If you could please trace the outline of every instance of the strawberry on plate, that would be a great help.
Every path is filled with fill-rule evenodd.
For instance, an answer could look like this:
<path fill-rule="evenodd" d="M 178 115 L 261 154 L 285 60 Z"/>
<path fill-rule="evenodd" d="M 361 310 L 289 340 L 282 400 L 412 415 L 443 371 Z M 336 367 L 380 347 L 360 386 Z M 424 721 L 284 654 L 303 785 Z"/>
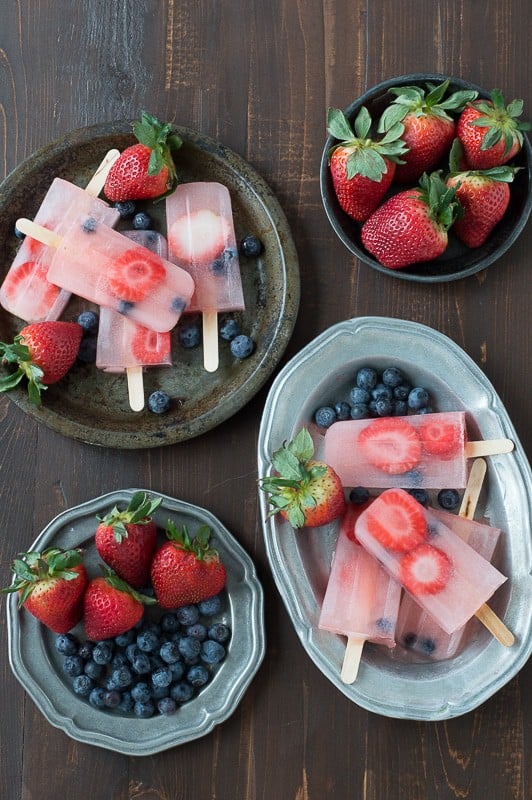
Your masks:
<path fill-rule="evenodd" d="M 168 242 L 172 252 L 172 257 L 175 262 L 186 264 L 207 264 L 215 260 L 224 250 L 231 232 L 228 221 L 223 217 L 209 209 L 204 209 L 178 217 L 170 226 L 168 232 Z"/>
<path fill-rule="evenodd" d="M 34 551 L 20 554 L 14 561 L 12 567 L 16 579 L 11 586 L 1 590 L 3 593 L 18 592 L 18 603 L 48 628 L 57 633 L 66 633 L 78 624 L 81 619 L 83 611 L 83 598 L 88 582 L 88 577 L 83 563 L 83 553 L 80 549 L 66 550 L 58 548 L 48 548 L 41 553 Z"/>
<path fill-rule="evenodd" d="M 111 291 L 121 300 L 134 303 L 144 300 L 153 289 L 165 280 L 166 270 L 162 261 L 157 255 L 142 247 L 134 247 L 125 251 L 110 264 L 107 275 Z"/>
<path fill-rule="evenodd" d="M 400 580 L 406 590 L 413 595 L 433 595 L 438 593 L 446 587 L 453 570 L 452 562 L 445 552 L 427 542 L 424 542 L 407 554 L 401 559 L 399 567 L 400 573 Z"/>
<path fill-rule="evenodd" d="M 274 476 L 260 479 L 260 488 L 269 495 L 268 499 L 271 505 L 270 516 L 279 513 L 295 528 L 310 527 L 325 525 L 343 515 L 346 507 L 345 497 L 340 479 L 334 470 L 324 462 L 313 459 L 314 445 L 308 429 L 302 428 L 291 443 L 285 444 L 273 454 L 272 463 L 275 472 Z"/>
<path fill-rule="evenodd" d="M 442 457 L 450 458 L 460 451 L 464 443 L 461 426 L 451 420 L 443 418 L 441 414 L 435 415 L 427 414 L 420 423 L 418 431 L 424 451 L 431 455 L 435 455 Z"/>
<path fill-rule="evenodd" d="M 174 608 L 196 603 L 216 595 L 224 588 L 226 581 L 226 570 L 219 558 L 218 552 L 210 546 L 211 531 L 207 525 L 200 527 L 194 537 L 190 537 L 185 526 L 179 529 L 170 519 L 167 526 L 167 540 L 155 553 L 151 566 L 151 580 L 158 603 L 163 608 Z"/>
<path fill-rule="evenodd" d="M 157 602 L 152 598 L 141 594 L 135 590 L 108 568 L 105 568 L 102 576 L 94 578 L 90 581 L 84 594 L 83 613 L 83 618 L 86 635 L 91 641 L 98 641 L 107 639 L 117 636 L 134 627 L 143 617 L 145 605 L 153 605 Z"/>
<path fill-rule="evenodd" d="M 421 457 L 422 449 L 421 442 L 417 431 L 407 420 L 401 417 L 385 417 L 372 420 L 360 433 L 357 440 L 357 446 L 366 460 L 375 467 L 391 475 L 402 474 L 408 472 L 418 464 Z"/>
<path fill-rule="evenodd" d="M 157 545 L 157 528 L 152 515 L 162 502 L 162 498 L 151 498 L 143 491 L 135 493 L 124 510 L 119 510 L 116 506 L 100 520 L 95 535 L 95 546 L 102 559 L 124 580 L 135 588 L 140 588 L 148 583 L 151 561 Z"/>
<path fill-rule="evenodd" d="M 428 534 L 427 524 L 423 508 L 417 500 L 402 489 L 390 489 L 385 491 L 380 495 L 377 509 L 370 507 L 366 515 L 366 523 L 368 532 L 384 547 L 394 552 L 409 552 L 425 542 Z"/>
<path fill-rule="evenodd" d="M 7 391 L 18 385 L 24 377 L 28 379 L 28 392 L 30 400 L 38 406 L 41 402 L 41 393 L 47 386 L 57 382 L 63 378 L 75 362 L 84 331 L 78 323 L 63 321 L 45 321 L 31 324 L 23 328 L 15 338 L 12 344 L 0 343 L 0 355 L 5 363 L 18 365 L 16 371 L 0 379 L 0 391 Z"/>

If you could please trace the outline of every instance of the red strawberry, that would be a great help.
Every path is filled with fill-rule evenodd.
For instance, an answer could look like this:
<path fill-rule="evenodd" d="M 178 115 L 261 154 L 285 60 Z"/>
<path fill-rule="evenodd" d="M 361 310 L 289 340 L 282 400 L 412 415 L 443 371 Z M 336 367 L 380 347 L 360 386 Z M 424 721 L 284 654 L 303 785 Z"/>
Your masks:
<path fill-rule="evenodd" d="M 194 538 L 190 538 L 185 526 L 180 531 L 170 519 L 167 528 L 168 540 L 157 551 L 151 564 L 151 580 L 159 605 L 163 608 L 173 608 L 195 603 L 218 594 L 224 588 L 226 581 L 226 569 L 220 561 L 217 551 L 209 547 L 211 532 L 207 526 L 202 526 L 197 532 Z"/>
<path fill-rule="evenodd" d="M 453 569 L 451 560 L 443 551 L 425 541 L 403 557 L 400 563 L 400 580 L 406 590 L 413 595 L 433 595 L 443 590 L 447 584 Z"/>
<path fill-rule="evenodd" d="M 357 221 L 362 222 L 377 208 L 392 182 L 397 164 L 402 162 L 400 157 L 407 148 L 400 138 L 404 127 L 400 124 L 391 127 L 380 140 L 369 138 L 372 121 L 366 108 L 362 107 L 354 121 L 355 132 L 341 110 L 337 109 L 328 109 L 327 126 L 329 134 L 341 142 L 329 150 L 329 163 L 334 189 L 340 205 L 344 212 Z"/>
<path fill-rule="evenodd" d="M 108 271 L 108 279 L 111 290 L 119 299 L 134 303 L 142 301 L 159 284 L 165 280 L 166 270 L 160 258 L 155 254 L 142 247 L 135 247 L 127 250 L 118 258 L 113 261 Z"/>
<path fill-rule="evenodd" d="M 426 414 L 421 423 L 418 430 L 424 451 L 432 455 L 450 457 L 457 453 L 463 444 L 462 431 L 461 427 L 451 421 L 444 419 L 439 415 Z"/>
<path fill-rule="evenodd" d="M 138 362 L 145 365 L 156 364 L 163 362 L 170 357 L 171 343 L 170 334 L 162 334 L 139 325 L 136 330 L 131 342 L 131 351 Z M 164 344 L 165 352 L 163 352 L 163 346 Z"/>
<path fill-rule="evenodd" d="M 384 491 L 370 507 L 366 516 L 367 529 L 378 542 L 384 547 L 395 552 L 407 552 L 418 546 L 427 539 L 427 524 L 423 508 L 411 495 L 401 489 L 390 489 Z"/>
<path fill-rule="evenodd" d="M 434 169 L 450 148 L 455 134 L 455 122 L 448 112 L 462 110 L 467 102 L 476 98 L 478 92 L 465 90 L 454 92 L 445 98 L 449 83 L 448 79 L 438 85 L 428 84 L 428 92 L 418 86 L 406 86 L 389 89 L 397 97 L 384 112 L 379 123 L 379 131 L 384 131 L 400 122 L 404 125 L 404 132 L 401 137 L 406 144 L 408 149 L 403 159 L 404 163 L 398 165 L 395 174 L 395 180 L 400 183 L 417 182 L 423 173 Z"/>
<path fill-rule="evenodd" d="M 102 559 L 124 580 L 136 589 L 146 585 L 149 577 L 151 561 L 157 545 L 157 527 L 151 516 L 161 503 L 163 498 L 150 499 L 145 492 L 136 492 L 132 497 L 126 509 L 121 511 L 116 506 L 105 517 L 101 518 L 95 534 L 95 546 Z"/>
<path fill-rule="evenodd" d="M 27 261 L 19 264 L 9 270 L 2 285 L 2 291 L 8 299 L 14 300 L 15 295 L 23 295 L 31 286 L 34 281 L 45 288 L 42 295 L 39 307 L 35 308 L 35 317 L 44 316 L 59 294 L 60 288 L 46 280 L 47 270 L 46 266 L 38 262 Z"/>
<path fill-rule="evenodd" d="M 84 607 L 83 612 L 85 631 L 88 639 L 95 641 L 103 640 L 117 636 L 134 627 L 142 618 L 144 611 L 144 605 L 151 605 L 157 603 L 154 599 L 138 593 L 109 569 L 105 569 L 102 577 L 93 578 L 89 583 L 84 596 Z"/>
<path fill-rule="evenodd" d="M 81 326 L 75 322 L 53 321 L 45 321 L 31 324 L 23 328 L 15 338 L 13 344 L 0 343 L 0 354 L 5 362 L 18 364 L 17 370 L 9 375 L 0 379 L 0 391 L 7 391 L 17 386 L 25 376 L 28 380 L 28 393 L 31 401 L 37 405 L 41 403 L 41 392 L 49 385 L 57 382 L 63 378 L 75 362 L 83 334 Z"/>
<path fill-rule="evenodd" d="M 446 187 L 438 172 L 430 175 L 423 175 L 418 188 L 406 190 L 393 196 L 375 211 L 363 225 L 361 235 L 364 246 L 380 263 L 389 268 L 396 269 L 415 263 L 433 260 L 446 250 L 448 242 L 448 230 L 460 212 L 460 206 L 455 197 L 455 189 Z"/>
<path fill-rule="evenodd" d="M 19 604 L 46 626 L 57 633 L 65 633 L 72 629 L 81 620 L 83 608 L 83 596 L 88 582 L 88 578 L 82 562 L 83 554 L 79 549 L 65 551 L 59 548 L 50 548 L 41 552 L 32 552 L 22 553 L 14 560 L 12 568 L 16 578 L 12 585 L 2 590 L 3 593 L 19 592 Z"/>
<path fill-rule="evenodd" d="M 347 502 L 346 510 L 341 522 L 341 533 L 345 534 L 346 537 L 355 543 L 360 544 L 355 534 L 355 524 L 360 515 L 368 508 L 372 501 L 372 498 L 364 502 L 356 504 L 351 502 Z"/>
<path fill-rule="evenodd" d="M 357 445 L 365 459 L 376 468 L 393 475 L 406 473 L 415 467 L 420 460 L 422 448 L 420 439 L 416 430 L 406 419 L 399 417 L 383 417 L 370 422 L 360 433 L 357 440 Z"/>
<path fill-rule="evenodd" d="M 177 135 L 172 133 L 172 125 L 163 124 L 150 114 L 143 112 L 140 121 L 133 123 L 133 131 L 139 143 L 126 148 L 111 167 L 105 183 L 104 192 L 110 201 L 119 201 L 160 198 L 173 190 L 177 182 L 176 171 L 171 151 L 180 148 L 182 141 Z"/>
<path fill-rule="evenodd" d="M 285 444 L 273 454 L 272 461 L 276 476 L 261 479 L 259 487 L 269 495 L 269 501 L 272 506 L 270 516 L 279 513 L 295 528 L 323 526 L 344 515 L 346 505 L 342 485 L 339 477 L 331 467 L 323 462 L 313 460 L 314 446 L 309 432 L 303 427 L 290 444 Z"/>
<path fill-rule="evenodd" d="M 230 234 L 228 223 L 224 218 L 208 209 L 204 209 L 193 213 L 189 216 L 180 216 L 168 229 L 168 242 L 172 252 L 173 260 L 187 264 L 196 263 L 208 263 L 214 261 L 224 250 Z"/>
<path fill-rule="evenodd" d="M 481 99 L 469 104 L 460 115 L 457 126 L 457 135 L 463 147 L 468 164 L 474 169 L 487 169 L 505 164 L 521 150 L 524 140 L 523 131 L 530 130 L 530 123 L 519 120 L 523 110 L 523 101 L 515 98 L 507 107 L 501 91 L 495 88 L 491 93 L 491 100 Z"/>

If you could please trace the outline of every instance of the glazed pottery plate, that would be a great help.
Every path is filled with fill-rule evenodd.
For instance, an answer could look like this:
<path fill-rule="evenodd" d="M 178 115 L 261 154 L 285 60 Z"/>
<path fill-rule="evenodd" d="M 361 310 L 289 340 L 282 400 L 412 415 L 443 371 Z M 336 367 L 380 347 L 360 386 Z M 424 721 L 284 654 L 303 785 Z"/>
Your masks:
<path fill-rule="evenodd" d="M 476 516 L 503 530 L 502 543 L 494 563 L 509 579 L 490 600 L 490 605 L 515 635 L 515 646 L 506 649 L 479 625 L 460 654 L 447 661 L 414 663 L 410 657 L 388 648 L 366 643 L 358 677 L 353 685 L 344 685 L 339 678 L 347 639 L 318 629 L 318 621 L 339 528 L 337 522 L 322 528 L 295 530 L 280 517 L 268 517 L 267 497 L 262 491 L 260 501 L 266 547 L 274 578 L 295 628 L 309 656 L 330 681 L 350 699 L 362 707 L 385 716 L 419 720 L 441 720 L 467 713 L 489 698 L 518 672 L 532 653 L 532 622 L 530 612 L 532 600 L 532 546 L 530 538 L 532 508 L 530 467 L 511 422 L 497 394 L 480 369 L 454 342 L 431 328 L 408 321 L 375 317 L 362 317 L 339 323 L 320 335 L 289 362 L 277 376 L 269 392 L 260 429 L 258 449 L 259 475 L 270 474 L 272 453 L 304 426 L 312 432 L 318 459 L 322 453 L 324 431 L 312 422 L 315 409 L 347 398 L 358 369 L 369 364 L 379 370 L 391 365 L 403 369 L 412 384 L 426 387 L 435 399 L 436 411 L 465 410 L 469 436 L 473 439 L 510 438 L 516 445 L 512 453 L 487 458 L 488 469 Z"/>
<path fill-rule="evenodd" d="M 103 373 L 94 366 L 77 363 L 65 379 L 47 390 L 42 406 L 38 408 L 30 403 L 23 387 L 10 392 L 10 396 L 21 409 L 42 423 L 66 436 L 93 444 L 119 448 L 142 448 L 175 443 L 190 439 L 218 425 L 234 414 L 254 396 L 275 368 L 287 345 L 294 327 L 299 303 L 299 272 L 293 240 L 284 214 L 271 190 L 249 164 L 229 149 L 203 135 L 177 127 L 184 144 L 175 154 L 179 181 L 217 181 L 227 186 L 230 192 L 237 242 L 249 233 L 258 236 L 264 245 L 258 258 L 240 257 L 246 311 L 235 314 L 242 332 L 252 337 L 256 346 L 250 358 L 240 360 L 232 357 L 228 343 L 220 339 L 220 366 L 215 373 L 207 373 L 203 367 L 203 348 L 185 349 L 179 346 L 176 328 L 173 333 L 173 367 L 148 368 L 144 374 L 145 397 L 158 388 L 166 391 L 172 399 L 171 411 L 163 415 L 152 414 L 146 407 L 140 414 L 129 409 L 125 375 Z M 122 150 L 134 142 L 130 122 L 89 127 L 73 132 L 39 151 L 14 170 L 0 186 L 0 281 L 5 275 L 19 245 L 13 231 L 18 217 L 33 218 L 53 178 L 58 176 L 84 187 L 107 151 L 114 148 Z M 0 341 L 9 341 L 24 326 L 22 321 L 0 309 Z M 153 218 L 155 229 L 165 234 L 165 202 L 157 204 L 138 204 L 138 210 L 147 210 Z M 72 297 L 61 319 L 75 319 L 80 310 L 92 307 L 88 302 Z M 131 220 L 119 222 L 118 229 L 132 228 Z"/>
<path fill-rule="evenodd" d="M 86 700 L 74 694 L 70 680 L 61 669 L 62 659 L 54 645 L 56 635 L 23 609 L 18 610 L 16 594 L 9 594 L 7 606 L 10 665 L 15 675 L 49 722 L 76 740 L 129 755 L 149 755 L 204 736 L 233 713 L 261 664 L 265 650 L 263 611 L 263 593 L 252 561 L 233 536 L 209 511 L 160 494 L 163 501 L 152 517 L 163 530 L 170 518 L 179 526 L 184 524 L 193 536 L 201 525 L 208 525 L 212 532 L 212 542 L 226 568 L 227 574 L 225 609 L 212 620 L 224 622 L 230 626 L 232 633 L 225 660 L 218 666 L 211 681 L 190 701 L 168 716 L 158 715 L 145 719 L 94 709 Z M 125 507 L 136 490 L 119 490 L 94 499 L 61 513 L 46 526 L 30 548 L 40 550 L 51 546 L 84 548 L 87 571 L 91 577 L 100 574 L 100 561 L 93 539 L 97 523 L 96 516 L 103 516 L 115 506 Z M 84 639 L 82 625 L 72 631 Z M 157 618 L 157 606 L 149 610 Z"/>

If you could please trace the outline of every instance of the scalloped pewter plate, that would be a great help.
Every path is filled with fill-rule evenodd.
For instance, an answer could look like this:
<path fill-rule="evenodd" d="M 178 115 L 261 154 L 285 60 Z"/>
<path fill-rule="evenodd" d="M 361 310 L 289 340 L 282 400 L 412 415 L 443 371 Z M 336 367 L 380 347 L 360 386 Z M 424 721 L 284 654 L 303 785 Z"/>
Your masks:
<path fill-rule="evenodd" d="M 180 181 L 213 180 L 225 184 L 230 191 L 237 241 L 250 232 L 262 239 L 264 250 L 258 258 L 240 258 L 246 311 L 236 314 L 243 332 L 251 336 L 256 344 L 254 353 L 244 361 L 232 358 L 227 342 L 220 341 L 220 367 L 214 374 L 203 369 L 203 347 L 186 350 L 179 347 L 175 331 L 173 337 L 173 366 L 149 368 L 144 373 L 145 397 L 157 388 L 167 391 L 173 400 L 171 410 L 162 416 L 145 409 L 137 414 L 129 408 L 125 376 L 101 372 L 93 365 L 77 364 L 62 381 L 47 390 L 42 405 L 37 408 L 29 402 L 25 389 L 17 388 L 8 394 L 24 412 L 61 434 L 91 444 L 128 449 L 154 447 L 185 441 L 212 429 L 233 415 L 256 394 L 276 367 L 292 334 L 298 311 L 300 290 L 297 254 L 285 215 L 270 188 L 246 161 L 227 148 L 208 137 L 185 128 L 175 127 L 184 143 L 175 157 Z M 84 187 L 109 148 L 123 149 L 135 141 L 128 122 L 92 126 L 72 132 L 35 153 L 15 169 L 0 186 L 0 282 L 4 277 L 19 245 L 13 231 L 17 218 L 34 216 L 46 191 L 55 176 L 59 176 Z M 23 322 L 0 308 L 0 341 L 10 341 L 23 326 Z M 165 234 L 164 204 L 139 205 L 139 209 L 146 208 L 155 220 L 155 228 Z M 75 319 L 80 310 L 92 305 L 73 296 L 61 319 Z M 120 221 L 118 229 L 131 228 L 131 222 Z"/>
<path fill-rule="evenodd" d="M 26 612 L 17 608 L 17 595 L 9 594 L 7 603 L 9 659 L 14 674 L 49 722 L 76 740 L 131 756 L 150 755 L 206 735 L 233 713 L 259 668 L 265 653 L 263 594 L 252 560 L 228 530 L 209 511 L 149 490 L 149 495 L 162 496 L 162 503 L 153 515 L 158 526 L 164 527 L 170 517 L 178 524 L 186 524 L 192 535 L 202 523 L 211 526 L 213 541 L 227 570 L 227 605 L 219 619 L 231 625 L 232 635 L 226 658 L 217 670 L 213 679 L 194 699 L 169 716 L 158 715 L 147 719 L 99 711 L 75 695 L 61 669 L 61 657 L 54 648 L 55 634 Z M 136 489 L 114 491 L 62 512 L 45 527 L 30 548 L 37 549 L 53 546 L 86 548 L 85 563 L 90 576 L 99 574 L 99 559 L 93 540 L 97 515 L 104 515 L 117 503 L 127 503 Z"/>
<path fill-rule="evenodd" d="M 329 680 L 351 700 L 366 709 L 385 716 L 416 720 L 441 720 L 461 715 L 479 706 L 515 676 L 532 654 L 532 542 L 530 538 L 532 511 L 530 467 L 511 421 L 494 389 L 477 365 L 450 339 L 431 328 L 413 322 L 387 318 L 369 317 L 352 319 L 333 326 L 310 343 L 281 370 L 270 389 L 261 424 L 258 446 L 259 476 L 269 474 L 272 453 L 305 425 L 313 434 L 318 458 L 322 454 L 323 432 L 311 421 L 317 407 L 347 397 L 357 369 L 369 363 L 380 370 L 391 364 L 403 368 L 414 384 L 426 386 L 437 399 L 438 410 L 466 410 L 469 431 L 473 438 L 509 437 L 516 444 L 513 453 L 488 458 L 488 472 L 476 517 L 485 517 L 504 532 L 502 548 L 495 564 L 510 578 L 489 602 L 517 637 L 513 648 L 504 648 L 482 628 L 457 657 L 440 663 L 411 663 L 383 647 L 365 644 L 358 679 L 351 687 L 340 682 L 340 673 L 346 638 L 318 630 L 317 624 L 338 531 L 338 524 L 296 532 L 281 519 L 267 517 L 268 505 L 265 493 L 261 492 L 260 503 L 267 552 L 274 578 L 296 631 L 309 656 Z"/>

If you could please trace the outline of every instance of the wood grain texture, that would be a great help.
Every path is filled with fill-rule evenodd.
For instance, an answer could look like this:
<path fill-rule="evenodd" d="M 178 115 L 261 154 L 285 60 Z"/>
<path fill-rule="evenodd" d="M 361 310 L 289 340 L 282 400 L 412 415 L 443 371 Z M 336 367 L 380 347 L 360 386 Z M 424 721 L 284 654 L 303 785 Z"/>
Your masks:
<path fill-rule="evenodd" d="M 280 365 L 318 334 L 341 319 L 369 314 L 405 318 L 431 325 L 455 340 L 487 374 L 507 407 L 526 451 L 532 453 L 530 414 L 532 331 L 529 318 L 531 225 L 498 264 L 483 273 L 452 284 L 427 286 L 390 279 L 357 262 L 336 238 L 323 211 L 318 183 L 327 107 L 343 107 L 376 82 L 415 71 L 445 72 L 523 98 L 530 117 L 532 89 L 529 0 L 451 0 L 386 2 L 382 0 L 92 0 L 16 0 L 3 4 L 0 31 L 0 179 L 37 149 L 70 130 L 108 120 L 134 119 L 142 109 L 217 138 L 249 161 L 274 190 L 288 218 L 298 249 L 302 280 L 301 308 L 294 334 Z M 177 800 L 314 800 L 358 798 L 365 800 L 527 800 L 531 795 L 532 669 L 529 663 L 506 687 L 471 714 L 443 723 L 405 722 L 373 715 L 346 700 L 309 660 L 290 623 L 268 567 L 257 504 L 256 453 L 258 426 L 270 381 L 243 410 L 220 427 L 186 444 L 140 452 L 104 450 L 68 440 L 28 419 L 4 397 L 0 401 L 0 578 L 6 584 L 13 555 L 31 542 L 46 523 L 64 509 L 116 488 L 139 487 L 157 490 L 213 510 L 253 557 L 266 595 L 267 656 L 234 715 L 207 737 L 149 758 L 130 758 L 75 742 L 47 723 L 13 677 L 6 656 L 5 600 L 0 600 L 0 797 L 4 800 Z"/>

